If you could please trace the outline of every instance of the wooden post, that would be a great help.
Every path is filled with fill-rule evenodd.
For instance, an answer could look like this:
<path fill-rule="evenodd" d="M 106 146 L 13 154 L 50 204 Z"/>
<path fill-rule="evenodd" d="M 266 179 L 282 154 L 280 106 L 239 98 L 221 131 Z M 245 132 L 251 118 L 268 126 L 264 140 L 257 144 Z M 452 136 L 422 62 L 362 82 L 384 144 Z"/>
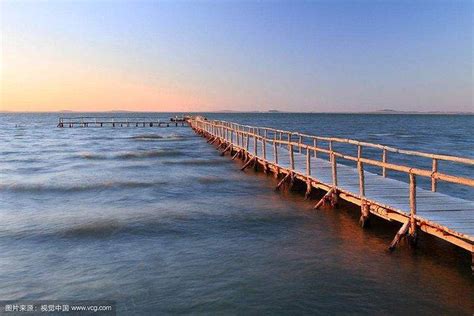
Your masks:
<path fill-rule="evenodd" d="M 266 160 L 266 138 L 265 136 L 262 140 L 262 144 L 263 148 L 262 147 L 263 155 L 264 160 Z"/>
<path fill-rule="evenodd" d="M 370 213 L 370 206 L 363 198 L 361 205 L 361 215 L 359 221 L 360 226 L 363 228 L 364 228 L 368 225 Z"/>
<path fill-rule="evenodd" d="M 238 149 L 232 158 L 233 161 L 239 154 L 240 154 L 241 150 L 240 148 L 239 151 Z"/>
<path fill-rule="evenodd" d="M 365 195 L 365 179 L 363 166 L 363 162 L 359 161 L 358 162 L 357 167 L 358 165 L 359 181 L 359 195 L 362 197 L 366 196 Z"/>
<path fill-rule="evenodd" d="M 332 158 L 332 150 L 333 152 L 332 140 L 329 140 L 328 148 L 331 153 L 329 156 L 329 160 L 333 159 Z"/>
<path fill-rule="evenodd" d="M 437 159 L 433 159 L 432 164 L 432 168 L 431 185 L 431 190 L 434 192 L 436 192 L 437 188 L 437 180 L 435 177 L 436 172 L 437 174 L 438 168 L 438 161 Z"/>
<path fill-rule="evenodd" d="M 366 196 L 365 195 L 365 177 L 364 173 L 363 164 L 360 160 L 362 157 L 362 146 L 360 145 L 358 145 L 357 155 L 357 159 L 358 159 L 357 165 L 359 176 L 359 195 L 362 197 Z"/>
<path fill-rule="evenodd" d="M 294 159 L 293 146 L 290 142 L 289 147 L 290 163 L 290 169 L 293 170 L 294 170 Z"/>
<path fill-rule="evenodd" d="M 334 154 L 335 153 L 331 153 L 331 155 L 332 171 L 333 185 L 336 186 L 338 185 L 337 176 L 337 165 L 336 158 Z"/>
<path fill-rule="evenodd" d="M 253 158 L 247 161 L 241 169 L 242 171 L 246 169 L 251 163 L 256 161 L 257 157 L 253 157 Z"/>
<path fill-rule="evenodd" d="M 306 173 L 308 177 L 311 175 L 311 155 L 309 147 L 307 147 L 306 156 Z"/>
<path fill-rule="evenodd" d="M 406 233 L 408 229 L 409 225 L 410 222 L 408 221 L 402 225 L 400 229 L 395 236 L 390 245 L 389 248 L 390 251 L 393 251 L 400 240 Z"/>
<path fill-rule="evenodd" d="M 221 152 L 221 156 L 224 156 L 226 152 L 230 150 L 232 153 L 232 143 L 231 143 L 223 150 L 225 151 Z"/>
<path fill-rule="evenodd" d="M 318 203 L 312 208 L 317 209 L 322 206 L 322 205 L 326 203 L 326 202 L 332 195 L 335 190 L 335 188 L 331 188 L 318 202 Z"/>
<path fill-rule="evenodd" d="M 313 146 L 317 148 L 317 140 L 315 137 L 313 140 Z M 314 158 L 317 158 L 317 151 L 315 148 L 314 153 Z"/>
<path fill-rule="evenodd" d="M 247 133 L 246 142 L 246 149 L 248 152 L 249 149 L 250 135 L 251 134 Z"/>
<path fill-rule="evenodd" d="M 290 178 L 292 173 L 290 172 L 288 172 L 284 178 L 278 183 L 275 189 L 276 190 L 278 190 L 283 184 L 284 183 Z"/>
<path fill-rule="evenodd" d="M 387 151 L 384 147 L 382 155 L 382 162 L 385 163 L 387 162 Z M 385 177 L 387 176 L 386 169 L 385 165 L 383 168 L 382 166 L 382 176 Z"/>
<path fill-rule="evenodd" d="M 288 149 L 290 149 L 290 146 L 292 134 L 290 133 L 288 133 Z"/>
<path fill-rule="evenodd" d="M 416 212 L 416 177 L 414 174 L 410 173 L 409 175 L 410 183 L 409 187 L 410 191 L 409 199 L 410 205 L 410 218 L 409 235 L 414 239 L 416 235 L 416 222 L 415 218 Z"/>
<path fill-rule="evenodd" d="M 302 136 L 300 135 L 298 140 L 299 152 L 300 154 L 302 151 L 302 146 L 301 148 L 302 140 Z"/>
<path fill-rule="evenodd" d="M 310 178 L 309 179 L 308 177 L 306 182 L 307 188 L 305 194 L 305 198 L 306 200 L 310 199 L 311 195 L 312 188 L 312 184 Z"/>
<path fill-rule="evenodd" d="M 258 146 L 257 137 L 255 133 L 254 136 L 254 155 L 257 156 L 258 152 L 257 147 L 258 149 Z"/>
<path fill-rule="evenodd" d="M 278 147 L 275 141 L 273 144 L 274 158 L 275 165 L 276 164 L 278 164 L 278 152 L 277 147 Z"/>

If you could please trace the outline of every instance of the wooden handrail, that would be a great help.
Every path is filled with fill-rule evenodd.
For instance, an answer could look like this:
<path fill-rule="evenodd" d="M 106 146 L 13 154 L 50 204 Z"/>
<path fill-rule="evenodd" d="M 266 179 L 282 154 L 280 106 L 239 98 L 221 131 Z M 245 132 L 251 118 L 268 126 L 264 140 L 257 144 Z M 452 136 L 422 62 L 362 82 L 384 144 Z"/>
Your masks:
<path fill-rule="evenodd" d="M 474 159 L 472 158 L 454 156 L 428 153 L 410 150 L 401 149 L 379 144 L 372 143 L 350 139 L 334 137 L 327 137 L 311 135 L 297 132 L 293 132 L 277 129 L 265 127 L 259 127 L 262 129 L 273 132 L 282 133 L 300 137 L 306 137 L 312 139 L 330 142 L 344 143 L 348 144 L 357 145 L 379 149 L 388 152 L 422 157 L 427 158 L 435 159 L 444 161 L 448 161 L 466 164 L 474 165 Z M 228 122 L 222 121 L 212 121 L 204 121 L 207 123 L 214 123 L 218 125 Z M 247 125 L 235 124 L 245 129 L 246 128 L 251 129 L 256 127 Z"/>
<path fill-rule="evenodd" d="M 220 121 L 208 121 L 200 120 L 198 122 L 209 126 L 216 134 L 215 127 L 219 133 L 223 138 L 227 138 L 227 131 L 230 131 L 241 135 L 242 144 L 240 146 L 245 147 L 248 151 L 249 147 L 250 138 L 254 138 L 254 148 L 255 154 L 257 149 L 257 141 L 273 144 L 275 149 L 277 144 L 286 146 L 290 151 L 290 155 L 293 156 L 294 147 L 298 147 L 300 153 L 304 148 L 308 154 L 311 150 L 315 153 L 320 152 L 329 155 L 331 161 L 339 158 L 382 168 L 384 174 L 386 174 L 386 170 L 391 170 L 428 178 L 432 178 L 432 190 L 435 191 L 437 181 L 439 180 L 451 183 L 474 187 L 474 179 L 445 174 L 438 171 L 438 160 L 444 160 L 467 164 L 474 164 L 474 159 L 451 156 L 439 155 L 423 153 L 414 151 L 402 150 L 381 145 L 374 144 L 338 138 L 320 137 L 273 129 L 267 129 L 279 133 L 287 133 L 289 141 L 275 135 L 273 138 L 268 137 L 268 132 L 264 132 L 265 137 L 258 133 L 259 130 L 255 127 Z M 389 151 L 405 154 L 433 158 L 433 168 L 429 170 L 411 167 L 387 162 L 386 153 L 382 156 L 382 161 L 375 160 L 362 157 L 362 147 L 374 147 Z M 358 146 L 358 152 L 357 157 L 335 151 L 332 144 L 333 141 L 350 143 Z M 309 145 L 301 142 L 299 137 L 297 142 L 291 140 L 293 135 L 313 137 L 313 145 Z M 329 149 L 317 147 L 317 140 L 329 140 Z M 289 162 L 293 161 L 291 156 Z M 244 143 L 244 136 L 247 138 Z M 338 179 L 335 179 L 336 184 Z M 362 195 L 364 190 L 361 190 Z"/>

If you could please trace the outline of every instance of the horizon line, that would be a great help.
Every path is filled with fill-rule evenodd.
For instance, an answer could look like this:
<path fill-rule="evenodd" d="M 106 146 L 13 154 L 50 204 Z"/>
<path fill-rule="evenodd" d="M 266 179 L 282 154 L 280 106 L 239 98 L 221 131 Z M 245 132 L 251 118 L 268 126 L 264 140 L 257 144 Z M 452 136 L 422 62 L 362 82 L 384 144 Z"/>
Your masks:
<path fill-rule="evenodd" d="M 244 111 L 224 110 L 202 111 L 149 111 L 117 110 L 95 111 L 60 110 L 54 111 L 18 111 L 0 110 L 1 115 L 2 114 L 40 113 L 217 113 L 221 114 L 244 113 L 276 114 L 280 113 L 283 114 L 440 114 L 438 115 L 449 114 L 454 115 L 456 114 L 461 115 L 465 114 L 470 115 L 474 115 L 474 111 L 432 111 L 390 110 L 386 110 L 360 111 L 361 112 L 351 111 L 289 111 L 277 110 L 255 111 Z"/>

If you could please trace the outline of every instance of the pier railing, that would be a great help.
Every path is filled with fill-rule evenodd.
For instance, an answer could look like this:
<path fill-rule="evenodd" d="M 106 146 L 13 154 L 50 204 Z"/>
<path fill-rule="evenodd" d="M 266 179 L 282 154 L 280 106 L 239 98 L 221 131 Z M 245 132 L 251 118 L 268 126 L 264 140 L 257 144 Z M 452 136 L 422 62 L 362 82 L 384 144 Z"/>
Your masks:
<path fill-rule="evenodd" d="M 173 117 L 167 120 L 157 117 L 133 117 L 135 116 L 128 117 L 120 116 L 116 117 L 106 116 L 81 116 L 79 117 L 59 117 L 57 126 L 60 127 L 100 127 L 108 126 L 115 127 L 128 127 L 133 126 L 154 127 L 168 126 L 172 125 L 176 126 L 180 125 L 184 126 L 187 120 L 183 117 Z"/>
<path fill-rule="evenodd" d="M 283 146 L 288 149 L 285 154 L 289 155 L 290 164 L 289 169 L 296 174 L 294 155 L 295 151 L 306 155 L 306 176 L 311 176 L 311 157 L 318 157 L 319 152 L 327 155 L 332 168 L 332 183 L 333 187 L 338 187 L 337 168 L 337 160 L 342 159 L 356 163 L 359 176 L 359 197 L 362 201 L 365 197 L 364 166 L 368 165 L 381 168 L 383 178 L 387 176 L 387 169 L 408 174 L 409 187 L 410 223 L 414 225 L 416 210 L 416 180 L 418 176 L 431 179 L 431 191 L 437 191 L 437 181 L 443 181 L 464 186 L 474 187 L 474 179 L 440 172 L 438 166 L 438 161 L 447 161 L 460 164 L 474 165 L 474 159 L 454 156 L 434 154 L 409 150 L 400 149 L 383 145 L 349 139 L 332 137 L 324 137 L 311 135 L 271 128 L 249 126 L 226 121 L 204 120 L 199 118 L 191 120 L 191 124 L 248 151 L 250 142 L 254 141 L 253 148 L 255 158 L 259 155 L 265 160 L 267 159 L 267 144 L 272 146 L 274 164 L 278 164 L 279 152 L 278 148 Z M 431 169 L 418 168 L 389 162 L 389 153 L 394 153 L 431 159 Z M 350 155 L 334 150 L 334 143 L 340 143 L 354 145 L 357 150 L 357 155 Z M 380 160 L 363 157 L 364 148 L 372 148 L 380 150 Z M 327 142 L 327 148 L 320 147 L 321 142 Z M 261 147 L 257 146 L 260 142 Z M 262 152 L 257 151 L 261 148 Z"/>
<path fill-rule="evenodd" d="M 434 154 L 409 150 L 400 149 L 383 145 L 349 139 L 332 137 L 324 137 L 270 128 L 255 127 L 222 121 L 213 121 L 201 120 L 196 122 L 198 126 L 229 141 L 236 140 L 236 145 L 242 145 L 247 148 L 251 138 L 255 142 L 260 142 L 263 149 L 265 144 L 276 144 L 280 146 L 286 146 L 289 150 L 290 159 L 295 149 L 301 154 L 305 149 L 307 156 L 317 157 L 317 153 L 323 153 L 329 156 L 331 161 L 335 158 L 341 158 L 361 164 L 371 165 L 382 168 L 382 177 L 387 177 L 387 170 L 392 170 L 424 177 L 431 178 L 431 190 L 435 192 L 437 189 L 437 181 L 441 181 L 474 187 L 474 179 L 446 174 L 438 171 L 438 161 L 448 161 L 461 164 L 474 165 L 474 159 L 462 157 Z M 406 166 L 388 162 L 388 152 L 420 157 L 427 158 L 432 160 L 432 169 L 429 170 L 425 169 Z M 357 156 L 348 155 L 334 150 L 333 143 L 341 143 L 354 145 L 357 149 Z M 381 161 L 362 157 L 364 146 L 381 150 Z M 322 141 L 327 142 L 328 148 L 322 148 L 317 145 Z M 278 157 L 276 146 L 274 146 L 274 157 Z M 307 171 L 310 172 L 310 166 L 307 166 Z M 363 165 L 359 167 L 363 172 Z M 308 139 L 313 144 L 308 144 Z M 253 146 L 256 150 L 259 146 Z M 261 154 L 265 156 L 265 151 Z M 337 178 L 333 180 L 337 183 Z"/>

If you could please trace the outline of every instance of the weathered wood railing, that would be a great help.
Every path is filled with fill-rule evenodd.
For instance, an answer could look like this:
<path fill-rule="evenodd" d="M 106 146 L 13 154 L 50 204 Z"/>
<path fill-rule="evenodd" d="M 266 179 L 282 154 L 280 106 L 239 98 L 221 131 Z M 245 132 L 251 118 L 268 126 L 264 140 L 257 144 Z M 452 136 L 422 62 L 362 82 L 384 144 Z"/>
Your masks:
<path fill-rule="evenodd" d="M 295 169 L 295 163 L 294 154 L 295 150 L 306 155 L 306 176 L 311 176 L 311 157 L 318 157 L 319 153 L 327 155 L 331 164 L 332 172 L 332 183 L 333 187 L 338 187 L 337 166 L 337 159 L 342 159 L 356 163 L 359 176 L 359 198 L 364 201 L 366 192 L 364 171 L 365 165 L 381 168 L 383 177 L 387 177 L 387 170 L 397 171 L 408 175 L 410 216 L 409 227 L 410 232 L 415 232 L 415 219 L 417 208 L 416 198 L 417 176 L 431 178 L 431 191 L 436 192 L 438 180 L 463 186 L 474 187 L 474 179 L 442 173 L 438 169 L 438 161 L 445 161 L 469 165 L 474 165 L 474 159 L 453 156 L 434 154 L 402 149 L 349 139 L 332 137 L 324 137 L 270 128 L 257 127 L 222 121 L 212 121 L 200 119 L 193 119 L 192 125 L 224 139 L 249 151 L 249 143 L 253 140 L 253 154 L 256 158 L 260 154 L 263 159 L 267 160 L 267 144 L 272 145 L 273 155 L 273 163 L 278 164 L 280 154 L 278 148 L 284 146 L 288 148 L 289 162 L 289 168 L 295 173 L 299 173 Z M 417 168 L 389 162 L 388 153 L 394 153 L 432 159 L 432 169 Z M 342 143 L 357 146 L 357 157 L 334 150 L 334 143 Z M 363 148 L 372 148 L 381 150 L 381 161 L 363 157 Z M 327 149 L 319 146 L 323 142 L 327 143 Z M 261 143 L 262 153 L 257 152 Z"/>
<path fill-rule="evenodd" d="M 174 117 L 167 120 L 156 117 L 127 117 L 93 116 L 91 117 L 59 117 L 57 127 L 73 127 L 77 126 L 84 127 L 101 127 L 105 126 L 118 127 L 128 127 L 132 126 L 139 127 L 139 126 L 146 127 L 157 127 L 174 125 L 175 126 L 181 125 L 184 126 L 187 122 L 184 117 Z"/>

